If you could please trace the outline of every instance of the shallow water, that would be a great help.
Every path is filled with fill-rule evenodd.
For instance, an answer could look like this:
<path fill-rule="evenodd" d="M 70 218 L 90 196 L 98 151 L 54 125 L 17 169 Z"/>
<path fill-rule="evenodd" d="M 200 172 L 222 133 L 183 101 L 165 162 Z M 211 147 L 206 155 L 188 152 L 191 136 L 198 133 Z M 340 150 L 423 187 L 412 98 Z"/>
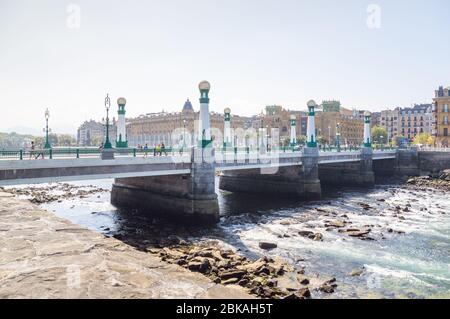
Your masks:
<path fill-rule="evenodd" d="M 323 200 L 307 203 L 240 194 L 233 194 L 217 190 L 222 218 L 218 227 L 199 228 L 177 227 L 134 210 L 118 210 L 109 203 L 109 193 L 101 193 L 82 199 L 76 199 L 41 205 L 42 207 L 76 223 L 109 235 L 120 235 L 122 240 L 135 244 L 141 242 L 145 244 L 155 242 L 170 235 L 175 235 L 197 241 L 213 239 L 238 249 L 249 257 L 257 257 L 262 254 L 283 257 L 298 267 L 304 266 L 307 274 L 318 274 L 336 277 L 338 286 L 336 293 L 322 297 L 346 298 L 450 298 L 450 195 L 442 191 L 430 189 L 418 191 L 399 185 L 379 185 L 369 190 L 358 190 L 350 189 L 325 191 Z M 347 236 L 336 229 L 328 230 L 325 224 L 331 220 L 348 220 L 352 228 L 371 229 L 369 237 L 374 240 L 364 240 Z M 323 241 L 316 241 L 297 235 L 300 230 L 319 232 L 323 235 Z M 258 246 L 259 241 L 269 241 L 278 243 L 278 248 L 269 252 L 262 251 Z M 71 183 L 77 185 L 94 185 L 104 188 L 111 188 L 111 180 Z M 359 277 L 348 276 L 351 270 L 363 267 L 365 272 Z M 370 204 L 371 208 L 365 211 L 360 203 Z M 400 213 L 395 210 L 396 205 L 401 207 Z M 412 205 L 405 212 L 406 204 Z"/>

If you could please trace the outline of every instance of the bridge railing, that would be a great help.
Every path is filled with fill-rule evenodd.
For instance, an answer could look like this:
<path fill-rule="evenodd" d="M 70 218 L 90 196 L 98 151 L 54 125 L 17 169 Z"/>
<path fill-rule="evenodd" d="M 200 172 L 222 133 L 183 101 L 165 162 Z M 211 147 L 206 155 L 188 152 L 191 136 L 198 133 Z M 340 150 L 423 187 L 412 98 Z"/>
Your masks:
<path fill-rule="evenodd" d="M 43 149 L 4 149 L 0 150 L 0 160 L 20 160 L 70 158 L 92 158 L 101 157 L 102 149 L 98 148 L 83 148 L 59 147 L 61 148 Z M 120 148 L 112 149 L 117 157 L 138 157 L 161 156 L 173 156 L 190 154 L 192 147 L 167 147 L 164 149 L 150 148 Z M 255 147 L 251 146 L 249 147 L 238 147 L 216 148 L 215 152 L 223 154 L 246 154 L 255 153 L 262 154 L 266 153 L 295 154 L 301 154 L 304 148 L 299 146 Z M 361 147 L 322 147 L 318 150 L 322 153 L 351 153 L 359 151 Z M 386 151 L 395 150 L 394 148 L 382 148 L 375 151 Z M 440 149 L 433 148 L 432 151 L 441 150 L 450 151 L 449 147 Z M 432 150 L 430 149 L 422 149 L 425 150 Z"/>

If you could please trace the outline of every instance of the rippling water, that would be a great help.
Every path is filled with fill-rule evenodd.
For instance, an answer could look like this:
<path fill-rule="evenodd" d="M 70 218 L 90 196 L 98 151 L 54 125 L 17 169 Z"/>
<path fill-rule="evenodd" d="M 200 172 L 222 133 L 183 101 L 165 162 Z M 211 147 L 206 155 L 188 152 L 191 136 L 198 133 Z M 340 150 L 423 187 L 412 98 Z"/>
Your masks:
<path fill-rule="evenodd" d="M 306 273 L 336 276 L 338 287 L 336 293 L 325 297 L 344 298 L 450 298 L 450 195 L 444 191 L 429 189 L 420 191 L 409 189 L 400 185 L 380 185 L 370 190 L 326 190 L 324 199 L 316 202 L 305 203 L 293 201 L 279 200 L 245 194 L 233 194 L 217 190 L 222 217 L 218 227 L 200 228 L 175 227 L 133 210 L 118 210 L 109 204 L 109 193 L 103 193 L 80 199 L 42 205 L 42 207 L 83 226 L 110 235 L 120 235 L 123 240 L 133 239 L 132 244 L 140 243 L 149 244 L 173 234 L 193 240 L 214 239 L 238 249 L 249 257 L 256 257 L 263 253 L 275 256 L 282 256 L 298 267 L 305 267 Z M 347 236 L 336 229 L 328 230 L 325 224 L 330 220 L 348 220 L 352 228 L 371 228 L 370 241 Z M 323 241 L 315 241 L 298 235 L 299 230 L 311 230 L 323 234 Z M 261 240 L 277 242 L 278 248 L 269 252 L 262 252 L 257 245 Z M 91 182 L 78 182 L 72 184 L 81 185 L 93 184 L 107 189 L 111 186 L 112 180 Z M 351 277 L 348 273 L 353 269 L 362 267 L 364 271 L 360 277 Z M 368 203 L 372 208 L 365 211 L 360 203 Z M 396 211 L 395 206 L 401 206 L 401 212 Z"/>

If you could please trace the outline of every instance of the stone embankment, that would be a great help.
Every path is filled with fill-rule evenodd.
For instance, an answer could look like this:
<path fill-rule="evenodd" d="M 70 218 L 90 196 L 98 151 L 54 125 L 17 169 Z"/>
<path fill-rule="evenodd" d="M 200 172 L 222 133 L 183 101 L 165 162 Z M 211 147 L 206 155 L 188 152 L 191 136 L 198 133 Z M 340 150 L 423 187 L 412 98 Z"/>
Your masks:
<path fill-rule="evenodd" d="M 411 178 L 407 180 L 407 184 L 416 188 L 426 187 L 430 187 L 436 189 L 441 189 L 446 191 L 450 191 L 450 169 L 447 169 L 434 176 L 424 176 Z"/>
<path fill-rule="evenodd" d="M 283 299 L 301 299 L 310 298 L 313 293 L 320 293 L 331 294 L 337 286 L 335 278 L 322 278 L 318 276 L 307 276 L 304 269 L 296 269 L 280 258 L 274 258 L 262 257 L 255 261 L 250 260 L 234 251 L 222 248 L 212 242 L 205 242 L 200 245 L 191 245 L 181 240 L 180 244 L 162 248 L 151 248 L 146 250 L 158 256 L 164 261 L 179 265 L 194 272 L 198 272 L 208 277 L 213 282 L 228 286 L 233 285 L 243 286 L 251 294 L 260 298 Z"/>
<path fill-rule="evenodd" d="M 41 204 L 55 202 L 61 202 L 64 200 L 76 198 L 84 198 L 99 193 L 109 192 L 109 190 L 97 187 L 92 185 L 86 186 L 77 186 L 66 183 L 58 183 L 45 186 L 34 187 L 32 186 L 24 188 L 9 188 L 6 190 L 0 187 L 0 191 L 4 191 L 28 199 L 33 203 L 37 204 Z"/>
<path fill-rule="evenodd" d="M 170 264 L 147 252 L 140 251 L 114 238 L 109 238 L 71 223 L 37 207 L 28 201 L 18 199 L 8 193 L 0 193 L 0 298 L 212 298 L 247 298 L 251 296 L 239 285 L 222 286 L 204 276 L 174 264 Z"/>

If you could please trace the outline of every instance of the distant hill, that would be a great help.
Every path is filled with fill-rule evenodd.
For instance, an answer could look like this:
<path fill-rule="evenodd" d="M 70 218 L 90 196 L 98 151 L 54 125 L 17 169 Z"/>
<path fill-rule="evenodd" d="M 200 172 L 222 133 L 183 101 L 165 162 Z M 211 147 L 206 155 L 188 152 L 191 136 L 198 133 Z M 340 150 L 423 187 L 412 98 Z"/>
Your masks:
<path fill-rule="evenodd" d="M 10 133 L 16 133 L 24 135 L 29 135 L 40 136 L 44 135 L 43 132 L 35 128 L 28 127 L 22 126 L 13 126 L 15 127 L 11 127 L 5 130 L 5 132 Z"/>
<path fill-rule="evenodd" d="M 31 142 L 34 141 L 37 147 L 43 147 L 45 140 L 45 136 L 37 136 L 30 134 L 19 134 L 14 132 L 10 133 L 0 133 L 0 149 L 15 149 L 29 147 Z M 50 134 L 49 139 L 52 146 L 76 146 L 76 140 L 74 136 L 67 134 Z"/>

